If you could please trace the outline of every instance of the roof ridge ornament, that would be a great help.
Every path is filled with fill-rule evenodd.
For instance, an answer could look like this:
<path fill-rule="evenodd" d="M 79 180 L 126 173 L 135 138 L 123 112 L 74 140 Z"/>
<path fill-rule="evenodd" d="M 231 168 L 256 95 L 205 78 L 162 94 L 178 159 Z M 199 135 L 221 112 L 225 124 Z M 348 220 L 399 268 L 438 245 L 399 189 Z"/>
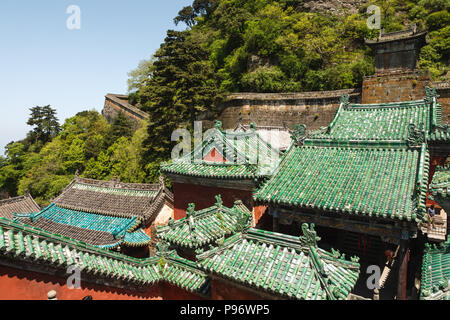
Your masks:
<path fill-rule="evenodd" d="M 408 134 L 407 143 L 409 148 L 421 146 L 422 144 L 426 142 L 426 136 L 424 128 L 424 124 L 422 121 L 417 128 L 414 123 L 410 123 L 408 126 Z"/>
<path fill-rule="evenodd" d="M 221 209 L 223 205 L 223 201 L 221 195 L 222 194 L 219 194 L 215 196 L 216 201 L 215 205 L 220 209 Z"/>
<path fill-rule="evenodd" d="M 169 251 L 170 244 L 165 242 L 161 240 L 156 243 L 157 254 L 162 256 L 166 255 Z"/>
<path fill-rule="evenodd" d="M 296 146 L 302 146 L 307 137 L 306 131 L 306 127 L 307 128 L 305 124 L 301 124 L 299 127 L 299 125 L 295 125 L 295 127 L 292 133 L 291 138 L 294 142 Z"/>
<path fill-rule="evenodd" d="M 345 107 L 349 105 L 349 101 L 350 97 L 348 93 L 343 94 L 340 98 L 340 100 L 339 100 L 341 104 L 345 106 Z"/>
<path fill-rule="evenodd" d="M 188 218 L 192 216 L 194 214 L 195 210 L 195 204 L 193 203 L 189 203 L 188 206 L 186 213 L 186 217 Z"/>
<path fill-rule="evenodd" d="M 437 91 L 435 87 L 426 87 L 425 89 L 426 93 L 426 97 L 424 99 L 427 103 L 431 103 L 433 102 L 433 98 L 437 98 L 436 99 L 440 97 L 437 93 Z"/>
<path fill-rule="evenodd" d="M 250 220 L 251 214 L 243 210 L 235 209 L 235 210 L 238 215 L 236 222 L 236 229 L 235 227 L 236 232 L 241 233 L 247 233 L 251 225 L 251 218 Z"/>
<path fill-rule="evenodd" d="M 221 131 L 223 130 L 222 126 L 222 122 L 219 120 L 215 120 L 214 128 L 219 130 Z"/>
<path fill-rule="evenodd" d="M 315 230 L 314 231 L 315 224 L 311 222 L 310 227 L 309 227 L 307 223 L 303 223 L 301 228 L 302 228 L 303 235 L 299 237 L 299 239 L 302 245 L 310 247 L 310 246 L 315 247 L 317 247 L 317 242 L 321 240 L 321 238 L 317 236 L 317 234 Z"/>

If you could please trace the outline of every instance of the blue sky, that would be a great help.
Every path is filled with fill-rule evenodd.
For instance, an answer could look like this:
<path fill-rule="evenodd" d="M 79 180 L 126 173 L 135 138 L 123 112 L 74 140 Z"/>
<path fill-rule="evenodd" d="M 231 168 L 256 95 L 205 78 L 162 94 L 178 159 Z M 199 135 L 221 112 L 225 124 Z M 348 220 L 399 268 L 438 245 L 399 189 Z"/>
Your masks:
<path fill-rule="evenodd" d="M 174 26 L 173 19 L 184 6 L 191 4 L 193 0 L 171 0 L 167 1 L 139 0 L 120 1 L 116 0 L 0 0 L 0 154 L 3 154 L 4 146 L 11 141 L 23 139 L 30 128 L 26 124 L 29 114 L 29 108 L 37 105 L 41 106 L 49 104 L 56 109 L 61 123 L 79 111 L 95 109 L 101 111 L 106 93 L 127 93 L 127 73 L 136 67 L 141 60 L 147 59 L 157 50 L 164 39 L 168 29 L 180 30 L 185 28 L 184 24 Z M 69 30 L 65 24 L 70 15 L 65 12 L 70 5 L 77 5 L 81 10 L 81 30 Z"/>

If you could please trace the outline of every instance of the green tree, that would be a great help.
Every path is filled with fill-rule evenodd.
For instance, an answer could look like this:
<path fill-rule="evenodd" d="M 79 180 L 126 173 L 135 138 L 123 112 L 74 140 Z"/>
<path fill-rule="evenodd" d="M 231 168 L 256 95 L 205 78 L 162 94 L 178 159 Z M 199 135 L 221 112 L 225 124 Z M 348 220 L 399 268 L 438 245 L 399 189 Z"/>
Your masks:
<path fill-rule="evenodd" d="M 117 116 L 114 120 L 113 123 L 105 140 L 107 146 L 108 146 L 112 145 L 115 141 L 122 137 L 129 138 L 133 135 L 133 130 L 131 120 L 130 120 L 121 112 L 119 112 Z"/>
<path fill-rule="evenodd" d="M 37 144 L 38 142 L 42 145 L 48 142 L 53 138 L 58 135 L 61 129 L 58 120 L 56 116 L 56 110 L 51 108 L 50 105 L 42 107 L 38 106 L 30 108 L 31 113 L 29 118 L 27 122 L 28 125 L 34 127 L 33 130 L 29 133 L 28 137 L 33 143 Z"/>
<path fill-rule="evenodd" d="M 142 87 L 139 92 L 142 108 L 151 114 L 148 129 L 149 136 L 145 143 L 146 153 L 146 159 L 151 162 L 161 158 L 169 158 L 172 145 L 171 134 L 181 123 L 190 128 L 199 115 L 207 111 L 214 112 L 219 101 L 224 97 L 219 88 L 219 82 L 208 60 L 208 52 L 202 44 L 206 40 L 200 35 L 199 37 L 189 36 L 189 32 L 168 31 L 165 41 L 155 55 L 154 70 L 148 85 Z"/>

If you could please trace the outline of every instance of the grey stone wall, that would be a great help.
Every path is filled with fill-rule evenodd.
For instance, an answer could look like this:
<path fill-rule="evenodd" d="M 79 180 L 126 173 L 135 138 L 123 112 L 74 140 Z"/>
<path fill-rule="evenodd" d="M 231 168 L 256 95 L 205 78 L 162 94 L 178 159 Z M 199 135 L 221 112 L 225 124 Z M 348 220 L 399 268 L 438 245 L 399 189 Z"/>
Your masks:
<path fill-rule="evenodd" d="M 273 94 L 237 93 L 230 96 L 227 102 L 222 106 L 223 110 L 219 118 L 222 122 L 225 129 L 235 128 L 240 118 L 243 124 L 248 124 L 252 122 L 259 126 L 286 126 L 291 129 L 297 124 L 306 124 L 309 130 L 315 130 L 328 125 L 334 117 L 340 104 L 339 100 L 342 95 L 346 93 L 350 94 L 350 101 L 354 103 L 361 103 L 361 94 L 359 89 L 349 89 L 349 90 L 297 93 Z"/>

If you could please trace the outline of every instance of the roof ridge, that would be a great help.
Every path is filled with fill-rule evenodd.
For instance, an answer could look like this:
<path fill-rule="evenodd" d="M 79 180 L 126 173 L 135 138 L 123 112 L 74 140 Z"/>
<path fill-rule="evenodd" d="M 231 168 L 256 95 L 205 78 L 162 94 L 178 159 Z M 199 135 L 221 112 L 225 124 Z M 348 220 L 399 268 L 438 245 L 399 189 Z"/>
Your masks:
<path fill-rule="evenodd" d="M 122 182 L 118 180 L 101 180 L 86 178 L 79 177 L 75 177 L 73 181 L 75 183 L 97 186 L 113 189 L 129 190 L 144 191 L 155 191 L 159 189 L 160 185 L 159 183 L 154 184 L 142 183 L 134 183 Z"/>
<path fill-rule="evenodd" d="M 6 199 L 0 200 L 0 205 L 7 203 L 11 203 L 21 201 L 19 200 L 27 199 L 25 198 L 30 197 L 26 194 L 25 194 L 21 196 L 11 197 Z"/>

